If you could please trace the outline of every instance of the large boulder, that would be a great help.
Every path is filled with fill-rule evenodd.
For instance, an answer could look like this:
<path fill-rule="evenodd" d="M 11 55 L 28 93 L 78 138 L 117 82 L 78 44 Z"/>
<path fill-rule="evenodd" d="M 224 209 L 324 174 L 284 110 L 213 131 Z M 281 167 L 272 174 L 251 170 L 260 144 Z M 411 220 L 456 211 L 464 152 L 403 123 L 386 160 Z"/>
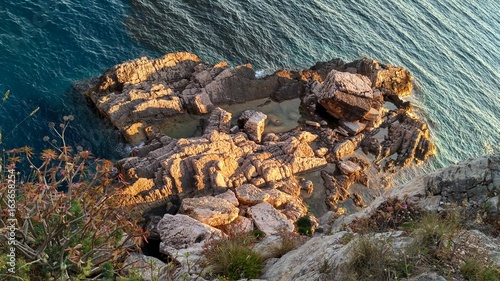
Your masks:
<path fill-rule="evenodd" d="M 251 140 L 253 140 L 257 142 L 261 142 L 263 132 L 264 132 L 267 116 L 261 112 L 253 110 L 245 110 L 239 118 L 239 123 L 243 124 L 243 128 Z"/>
<path fill-rule="evenodd" d="M 266 201 L 269 199 L 269 195 L 260 189 L 251 184 L 245 184 L 243 185 L 235 188 L 235 192 L 236 196 L 241 203 L 247 205 L 255 205 L 262 202 Z"/>
<path fill-rule="evenodd" d="M 166 254 L 173 255 L 177 253 L 177 250 L 185 249 L 190 247 L 199 246 L 203 246 L 208 241 L 225 237 L 225 236 L 220 230 L 202 223 L 186 215 L 180 214 L 175 215 L 165 214 L 158 224 L 157 230 L 159 233 L 161 238 L 160 251 Z"/>
<path fill-rule="evenodd" d="M 251 207 L 250 207 L 248 211 L 256 227 L 267 235 L 276 235 L 281 233 L 290 232 L 294 230 L 294 224 L 290 221 L 270 204 L 266 202 L 263 202 Z"/>
<path fill-rule="evenodd" d="M 205 224 L 216 227 L 228 224 L 238 217 L 239 210 L 231 203 L 223 199 L 206 195 L 205 197 L 193 198 L 183 198 L 179 212 L 187 215 Z"/>
<path fill-rule="evenodd" d="M 363 119 L 372 108 L 373 101 L 373 93 L 370 80 L 365 76 L 343 72 L 334 71 L 329 73 L 320 91 L 317 96 L 319 102 L 330 114 L 338 119 L 353 121 Z"/>

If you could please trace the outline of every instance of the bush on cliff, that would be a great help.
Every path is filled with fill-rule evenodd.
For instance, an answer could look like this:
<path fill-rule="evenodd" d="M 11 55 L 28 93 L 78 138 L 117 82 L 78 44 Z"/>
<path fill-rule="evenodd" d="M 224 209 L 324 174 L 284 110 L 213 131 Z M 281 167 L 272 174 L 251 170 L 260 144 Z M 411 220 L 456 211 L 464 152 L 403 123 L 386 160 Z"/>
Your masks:
<path fill-rule="evenodd" d="M 259 278 L 263 265 L 263 261 L 261 257 L 250 248 L 255 239 L 253 235 L 241 235 L 234 237 L 211 241 L 206 247 L 204 252 L 208 265 L 211 265 L 213 269 L 213 273 L 217 276 L 221 276 L 230 280 L 238 280 L 242 278 Z"/>
<path fill-rule="evenodd" d="M 113 177 L 113 165 L 110 161 L 94 158 L 91 153 L 80 148 L 74 149 L 65 142 L 65 132 L 73 116 L 65 116 L 64 121 L 57 129 L 54 124 L 48 124 L 57 140 L 45 139 L 52 148 L 43 150 L 37 158 L 30 147 L 4 151 L 0 164 L 3 169 L 0 175 L 1 228 L 0 237 L 1 260 L 5 260 L 11 244 L 15 243 L 15 253 L 16 273 L 12 274 L 8 266 L 0 266 L 0 279 L 17 278 L 24 280 L 59 280 L 91 278 L 112 280 L 127 252 L 127 247 L 132 247 L 143 233 L 135 224 L 136 216 L 131 206 L 127 206 L 120 188 L 125 184 Z M 19 171 L 26 170 L 25 176 Z"/>

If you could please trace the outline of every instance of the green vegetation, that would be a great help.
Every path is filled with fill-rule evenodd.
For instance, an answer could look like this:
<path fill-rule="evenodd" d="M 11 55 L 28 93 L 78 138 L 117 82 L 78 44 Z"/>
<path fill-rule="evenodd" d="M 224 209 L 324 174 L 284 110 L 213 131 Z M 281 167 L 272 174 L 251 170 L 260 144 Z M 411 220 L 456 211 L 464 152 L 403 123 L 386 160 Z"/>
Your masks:
<path fill-rule="evenodd" d="M 500 270 L 492 265 L 480 265 L 477 261 L 479 256 L 472 252 L 468 253 L 468 260 L 463 261 L 464 257 L 458 253 L 458 249 L 463 248 L 466 242 L 458 242 L 463 232 L 460 219 L 460 215 L 453 207 L 440 213 L 432 212 L 425 212 L 404 201 L 393 199 L 377 209 L 370 219 L 362 219 L 354 222 L 349 226 L 361 233 L 368 233 L 374 231 L 386 232 L 396 230 L 404 230 L 412 242 L 406 243 L 394 249 L 390 242 L 374 238 L 372 234 L 363 236 L 357 239 L 353 247 L 352 254 L 345 266 L 345 273 L 349 280 L 390 280 L 413 277 L 425 272 L 435 272 L 450 279 L 458 277 L 468 280 L 500 280 Z"/>
<path fill-rule="evenodd" d="M 393 280 L 396 275 L 395 270 L 397 261 L 395 256 L 392 252 L 392 250 L 387 244 L 380 240 L 375 239 L 371 239 L 367 237 L 362 237 L 358 240 L 357 240 L 353 247 L 351 256 L 346 266 L 348 280 Z"/>
<path fill-rule="evenodd" d="M 94 158 L 90 152 L 80 148 L 74 149 L 65 142 L 65 133 L 73 116 L 65 116 L 58 129 L 53 123 L 49 125 L 55 138 L 44 138 L 51 147 L 42 151 L 38 156 L 28 147 L 4 151 L 0 163 L 3 168 L 0 178 L 1 225 L 0 240 L 0 260 L 6 260 L 10 248 L 8 242 L 14 238 L 17 270 L 16 276 L 25 280 L 76 280 L 92 278 L 102 280 L 113 280 L 129 250 L 134 247 L 144 234 L 135 223 L 138 217 L 127 197 L 121 191 L 124 184 L 114 177 L 113 172 L 114 167 L 110 161 Z M 3 262 L 0 268 L 0 279 L 13 277 Z M 5 227 L 15 218 L 14 237 L 9 237 L 10 231 Z"/>
<path fill-rule="evenodd" d="M 254 236 L 250 235 L 243 235 L 234 237 L 217 240 L 214 240 L 207 244 L 204 252 L 207 264 L 212 266 L 213 270 L 213 274 L 226 278 L 229 280 L 237 280 L 243 278 L 258 278 L 264 265 L 261 257 L 250 248 L 254 242 Z"/>
<path fill-rule="evenodd" d="M 481 264 L 476 260 L 469 259 L 465 261 L 465 263 L 460 270 L 463 275 L 467 280 L 472 281 L 500 281 L 500 268 L 496 267 L 492 265 L 485 265 Z"/>
<path fill-rule="evenodd" d="M 305 216 L 301 217 L 296 221 L 297 231 L 299 234 L 304 235 L 311 236 L 313 233 L 313 229 L 312 231 L 313 224 L 309 216 Z"/>

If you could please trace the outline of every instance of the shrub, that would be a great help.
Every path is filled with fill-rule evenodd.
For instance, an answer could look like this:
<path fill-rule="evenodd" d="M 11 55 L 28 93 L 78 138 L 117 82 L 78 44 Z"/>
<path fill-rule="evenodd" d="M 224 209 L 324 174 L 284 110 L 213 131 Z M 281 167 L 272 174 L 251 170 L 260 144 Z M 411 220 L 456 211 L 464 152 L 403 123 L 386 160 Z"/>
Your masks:
<path fill-rule="evenodd" d="M 313 225 L 313 224 L 309 216 L 302 216 L 304 217 L 300 217 L 296 222 L 297 228 L 297 232 L 300 234 L 309 236 L 312 235 L 313 231 L 312 229 Z"/>
<path fill-rule="evenodd" d="M 292 232 L 282 232 L 281 234 L 280 232 L 281 243 L 277 246 L 272 249 L 272 256 L 278 258 L 295 249 L 304 244 L 308 238 L 304 237 Z"/>
<path fill-rule="evenodd" d="M 467 280 L 474 281 L 500 281 L 500 268 L 489 265 L 487 266 L 479 263 L 478 261 L 470 259 L 471 260 L 466 260 L 464 265 L 462 266 L 460 270 L 463 275 Z"/>
<path fill-rule="evenodd" d="M 2 203 L 0 222 L 3 226 L 7 225 L 7 220 L 15 218 L 16 257 L 20 272 L 29 268 L 29 280 L 42 280 L 92 277 L 111 280 L 116 270 L 127 252 L 127 247 L 134 244 L 133 239 L 139 240 L 144 233 L 135 223 L 137 217 L 132 206 L 127 204 L 126 198 L 122 191 L 124 183 L 113 177 L 113 165 L 110 161 L 94 158 L 91 153 L 80 148 L 75 150 L 65 142 L 65 132 L 73 116 L 65 116 L 64 121 L 57 129 L 53 123 L 48 125 L 58 140 L 50 140 L 49 136 L 44 138 L 51 147 L 42 151 L 38 160 L 31 148 L 27 147 L 5 151 L 0 164 L 9 171 L 20 171 L 24 166 L 27 175 L 21 178 L 15 174 L 15 213 L 8 209 L 9 193 L 8 177 L 14 175 L 10 173 L 0 173 L 0 199 Z M 8 251 L 7 234 L 2 231 L 0 235 L 0 248 L 3 254 Z M 0 274 L 8 274 L 3 267 Z"/>
<path fill-rule="evenodd" d="M 387 246 L 384 242 L 373 238 L 363 237 L 356 241 L 353 247 L 351 256 L 346 265 L 347 274 L 347 279 L 352 280 L 393 280 L 395 276 L 396 257 L 391 248 Z"/>
<path fill-rule="evenodd" d="M 208 264 L 213 266 L 213 273 L 229 279 L 230 280 L 238 280 L 242 278 L 258 278 L 263 267 L 263 261 L 261 257 L 251 249 L 254 237 L 250 235 L 243 235 L 230 238 L 226 238 L 218 240 L 214 240 L 207 244 L 204 253 Z"/>
<path fill-rule="evenodd" d="M 414 223 L 420 219 L 422 212 L 415 204 L 410 202 L 406 199 L 402 200 L 397 198 L 388 198 L 385 202 L 381 204 L 369 218 L 362 218 L 356 220 L 350 224 L 350 228 L 355 232 L 360 232 L 362 233 L 374 231 L 386 231 L 391 229 L 395 230 L 400 228 L 408 230 L 414 229 Z"/>

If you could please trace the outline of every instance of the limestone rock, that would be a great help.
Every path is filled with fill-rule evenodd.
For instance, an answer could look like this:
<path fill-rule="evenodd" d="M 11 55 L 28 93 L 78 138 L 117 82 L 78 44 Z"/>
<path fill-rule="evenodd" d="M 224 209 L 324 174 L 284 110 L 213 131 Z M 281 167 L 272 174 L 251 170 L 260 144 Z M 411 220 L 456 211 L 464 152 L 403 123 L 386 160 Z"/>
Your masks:
<path fill-rule="evenodd" d="M 349 175 L 360 171 L 361 169 L 361 167 L 357 164 L 351 161 L 340 161 L 338 165 L 339 168 L 344 174 Z"/>
<path fill-rule="evenodd" d="M 281 186 L 293 187 L 287 182 L 296 174 L 305 172 L 322 167 L 327 164 L 325 157 L 317 157 L 310 145 L 318 137 L 308 132 L 290 132 L 277 135 L 276 141 L 263 144 L 258 144 L 247 139 L 246 135 L 242 133 L 231 135 L 215 130 L 200 137 L 185 139 L 173 139 L 165 136 L 156 138 L 152 143 L 135 150 L 133 156 L 120 160 L 118 166 L 120 171 L 132 185 L 124 190 L 130 197 L 130 202 L 136 204 L 142 204 L 145 209 L 170 201 L 169 197 L 180 194 L 184 197 L 201 196 L 225 191 L 229 188 L 238 187 L 247 183 L 270 188 Z M 300 192 L 300 186 L 296 190 Z"/>
<path fill-rule="evenodd" d="M 274 209 L 272 205 L 266 202 L 263 202 L 249 208 L 250 217 L 252 218 L 256 227 L 267 235 L 276 235 L 280 233 L 293 231 L 294 227 L 293 223 L 288 220 L 285 216 L 275 209 Z"/>
<path fill-rule="evenodd" d="M 230 236 L 234 236 L 240 234 L 248 233 L 254 230 L 253 222 L 249 219 L 245 217 L 241 216 L 238 216 L 235 220 L 228 224 L 221 227 L 221 230 L 225 233 Z"/>
<path fill-rule="evenodd" d="M 378 61 L 365 58 L 363 59 L 354 61 L 343 65 L 338 69 L 344 71 L 348 69 L 354 69 L 356 73 L 366 76 L 370 79 L 372 87 L 378 88 L 392 92 L 398 95 L 403 96 L 410 94 L 412 90 L 412 77 L 409 72 L 401 67 L 398 67 L 380 63 Z"/>
<path fill-rule="evenodd" d="M 179 250 L 198 245 L 199 246 L 212 239 L 219 239 L 224 237 L 224 234 L 219 230 L 202 223 L 186 215 L 180 214 L 175 215 L 165 214 L 158 224 L 157 228 L 161 238 L 160 250 L 164 253 L 168 254 L 172 254 L 172 250 Z"/>
<path fill-rule="evenodd" d="M 231 121 L 232 114 L 218 107 L 212 111 L 210 116 L 208 120 L 208 123 L 204 130 L 204 134 L 208 134 L 214 131 L 224 132 L 225 133 L 229 133 L 230 129 Z"/>
<path fill-rule="evenodd" d="M 235 193 L 231 190 L 227 190 L 226 192 L 219 194 L 214 197 L 219 198 L 220 198 L 225 200 L 229 202 L 233 205 L 237 207 L 239 204 L 239 202 L 237 198 L 236 197 Z"/>
<path fill-rule="evenodd" d="M 179 212 L 187 215 L 205 224 L 212 226 L 219 226 L 228 224 L 237 218 L 239 210 L 233 204 L 223 199 L 206 195 L 205 197 L 193 198 L 183 198 Z"/>
<path fill-rule="evenodd" d="M 251 184 L 245 184 L 243 185 L 235 188 L 235 192 L 236 196 L 241 203 L 247 205 L 254 205 L 268 200 L 269 199 L 269 195 L 265 193 L 265 192 Z"/>
<path fill-rule="evenodd" d="M 253 110 L 245 110 L 239 118 L 239 122 L 243 123 L 243 129 L 248 135 L 250 139 L 260 143 L 262 138 L 262 134 L 264 130 L 267 118 L 267 115 L 257 111 Z"/>
<path fill-rule="evenodd" d="M 363 134 L 360 134 L 355 136 L 344 140 L 335 145 L 333 152 L 336 158 L 338 159 L 342 159 L 342 158 L 351 154 L 357 149 L 362 140 L 363 140 L 364 136 Z"/>
<path fill-rule="evenodd" d="M 349 135 L 356 135 L 362 131 L 366 128 L 366 124 L 358 121 L 349 121 L 341 120 L 340 123 L 343 128 L 345 128 Z"/>
<path fill-rule="evenodd" d="M 345 72 L 339 72 L 335 70 L 329 73 L 317 97 L 319 102 L 330 114 L 336 118 L 350 121 L 361 120 L 371 109 L 373 94 L 370 80 L 365 76 L 358 75 Z"/>

